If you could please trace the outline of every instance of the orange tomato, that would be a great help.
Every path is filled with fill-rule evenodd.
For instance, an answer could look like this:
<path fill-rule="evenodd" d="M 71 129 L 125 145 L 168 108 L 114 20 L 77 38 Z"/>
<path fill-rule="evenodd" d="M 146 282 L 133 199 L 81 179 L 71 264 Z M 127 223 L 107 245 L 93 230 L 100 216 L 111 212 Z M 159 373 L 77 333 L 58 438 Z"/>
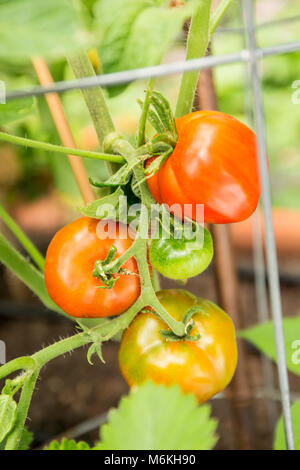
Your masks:
<path fill-rule="evenodd" d="M 98 220 L 86 217 L 82 217 L 67 225 L 56 233 L 47 250 L 45 272 L 45 280 L 48 293 L 55 303 L 71 316 L 76 317 L 82 317 L 97 318 L 117 315 L 122 313 L 130 307 L 138 297 L 140 293 L 140 284 L 137 263 L 132 257 L 121 266 L 134 274 L 130 275 L 118 274 L 113 276 L 119 278 L 111 289 L 100 288 L 103 284 L 99 278 L 93 276 L 94 265 L 96 261 L 105 259 L 112 244 L 117 248 L 116 257 L 120 256 L 130 247 L 133 242 L 129 235 L 128 225 L 117 223 L 116 236 L 112 238 L 101 239 L 104 234 L 103 226 L 97 229 Z"/>
<path fill-rule="evenodd" d="M 204 221 L 208 223 L 229 223 L 241 221 L 249 217 L 256 209 L 260 195 L 260 189 L 256 137 L 252 130 L 236 119 L 223 113 L 215 111 L 199 111 L 187 115 L 175 121 L 178 133 L 178 141 L 172 154 L 153 177 L 147 179 L 149 188 L 153 196 L 158 202 L 167 204 L 173 214 L 181 219 L 185 209 L 185 215 L 197 220 L 196 204 L 204 204 Z M 179 205 L 172 209 L 173 204 Z"/>

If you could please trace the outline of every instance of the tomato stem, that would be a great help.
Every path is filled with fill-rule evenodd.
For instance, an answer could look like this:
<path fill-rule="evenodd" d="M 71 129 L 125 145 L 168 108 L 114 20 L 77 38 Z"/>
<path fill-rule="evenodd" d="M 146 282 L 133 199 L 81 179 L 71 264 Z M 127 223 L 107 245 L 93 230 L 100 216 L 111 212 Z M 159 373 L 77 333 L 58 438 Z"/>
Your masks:
<path fill-rule="evenodd" d="M 116 155 L 96 152 L 80 149 L 76 149 L 48 143 L 29 139 L 22 137 L 16 136 L 2 132 L 0 132 L 0 141 L 3 141 L 18 145 L 21 145 L 27 147 L 34 148 L 46 151 L 51 151 L 51 152 L 77 156 L 116 163 L 123 163 L 126 161 L 120 155 Z"/>
<path fill-rule="evenodd" d="M 153 78 L 149 80 L 149 82 L 146 91 L 145 99 L 143 104 L 141 116 L 139 122 L 137 134 L 136 139 L 136 143 L 137 147 L 138 147 L 142 146 L 145 142 L 145 130 L 147 119 L 148 112 L 150 104 L 150 96 L 153 89 L 154 84 L 154 80 Z"/>
<path fill-rule="evenodd" d="M 103 92 L 100 86 L 89 89 L 83 89 L 82 91 L 86 104 L 88 108 L 96 130 L 98 136 L 101 149 L 103 150 L 104 140 L 107 135 L 115 131 L 115 128 L 105 100 Z M 95 72 L 88 55 L 85 51 L 83 51 L 67 57 L 76 78 L 80 78 L 96 76 Z M 119 167 L 119 163 L 106 164 L 110 174 L 111 173 L 116 172 Z"/>
<path fill-rule="evenodd" d="M 18 449 L 22 435 L 27 415 L 31 400 L 32 395 L 34 391 L 36 382 L 39 374 L 39 370 L 35 370 L 25 382 L 23 386 L 17 409 L 16 420 L 12 432 L 8 436 L 7 441 L 5 446 L 5 450 L 14 450 Z"/>

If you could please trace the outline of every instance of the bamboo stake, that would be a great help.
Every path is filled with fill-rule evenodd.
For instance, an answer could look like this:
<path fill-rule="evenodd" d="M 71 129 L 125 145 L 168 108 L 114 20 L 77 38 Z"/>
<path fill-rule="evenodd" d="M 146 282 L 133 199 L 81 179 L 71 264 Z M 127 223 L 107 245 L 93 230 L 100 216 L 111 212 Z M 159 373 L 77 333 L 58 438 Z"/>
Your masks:
<path fill-rule="evenodd" d="M 66 117 L 59 95 L 56 93 L 47 93 L 45 96 L 51 114 L 61 140 L 64 146 L 76 148 L 76 144 Z M 71 167 L 78 185 L 81 194 L 86 204 L 92 202 L 95 198 L 93 191 L 89 183 L 86 170 L 81 158 L 73 155 L 67 155 Z M 47 86 L 48 85 L 53 84 L 53 78 L 46 62 L 42 57 L 36 57 L 32 59 L 35 70 L 41 85 Z"/>

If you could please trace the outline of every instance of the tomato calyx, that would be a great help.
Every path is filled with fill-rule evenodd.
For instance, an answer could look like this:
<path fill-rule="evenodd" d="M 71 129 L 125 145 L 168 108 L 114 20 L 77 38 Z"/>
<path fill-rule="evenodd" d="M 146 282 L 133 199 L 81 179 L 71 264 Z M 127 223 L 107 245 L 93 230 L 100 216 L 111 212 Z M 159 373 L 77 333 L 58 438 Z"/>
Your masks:
<path fill-rule="evenodd" d="M 171 341 L 175 342 L 180 341 L 198 341 L 201 337 L 200 332 L 192 333 L 195 327 L 195 322 L 192 318 L 195 314 L 199 312 L 203 314 L 208 315 L 208 314 L 202 307 L 198 306 L 194 306 L 187 310 L 183 318 L 182 322 L 185 326 L 185 335 L 180 337 L 176 335 L 173 331 L 169 330 L 160 330 L 160 334 L 165 340 L 169 342 Z"/>
<path fill-rule="evenodd" d="M 144 161 L 155 156 L 157 157 L 145 170 L 145 179 L 146 179 L 152 176 L 157 172 L 172 153 L 177 143 L 178 138 L 175 120 L 171 107 L 167 99 L 160 93 L 154 90 L 148 90 L 147 91 L 145 102 L 139 100 L 138 102 L 143 110 L 145 105 L 146 99 L 148 100 L 148 106 L 146 112 L 146 119 L 150 123 L 157 133 L 151 140 L 138 148 L 138 153 Z"/>
<path fill-rule="evenodd" d="M 98 286 L 97 288 L 107 289 L 111 289 L 115 284 L 120 277 L 121 276 L 115 276 L 116 274 L 125 275 L 132 275 L 136 274 L 132 272 L 119 266 L 118 262 L 118 258 L 115 258 L 117 250 L 116 246 L 112 245 L 110 248 L 105 260 L 97 260 L 95 263 L 94 268 L 92 273 L 94 277 L 98 277 L 105 286 Z"/>

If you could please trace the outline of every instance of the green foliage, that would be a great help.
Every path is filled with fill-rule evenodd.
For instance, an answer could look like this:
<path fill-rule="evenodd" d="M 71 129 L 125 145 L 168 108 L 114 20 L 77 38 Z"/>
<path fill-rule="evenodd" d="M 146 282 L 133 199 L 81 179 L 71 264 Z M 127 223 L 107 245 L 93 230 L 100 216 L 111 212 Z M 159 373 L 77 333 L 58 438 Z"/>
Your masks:
<path fill-rule="evenodd" d="M 60 312 L 60 310 L 48 295 L 46 288 L 43 274 L 38 270 L 13 247 L 0 232 L 0 263 L 2 263 L 8 268 L 28 287 L 37 295 L 44 304 L 44 305 L 53 310 Z"/>
<path fill-rule="evenodd" d="M 33 440 L 33 433 L 31 432 L 25 427 L 23 430 L 20 442 L 18 448 L 18 450 L 28 450 L 29 447 Z M 0 443 L 0 451 L 5 449 L 7 438 L 6 438 L 1 442 Z"/>
<path fill-rule="evenodd" d="M 100 433 L 101 441 L 96 445 L 95 450 L 160 450 L 164 449 L 173 450 L 205 450 L 212 449 L 216 442 L 215 431 L 218 423 L 210 417 L 210 407 L 206 405 L 198 406 L 194 395 L 183 395 L 178 386 L 167 387 L 155 385 L 149 382 L 134 391 L 130 392 L 129 396 L 122 399 L 119 405 L 118 409 L 109 411 L 108 424 L 102 425 Z"/>
<path fill-rule="evenodd" d="M 19 120 L 24 118 L 31 114 L 35 111 L 36 107 L 36 103 L 35 99 L 30 97 L 25 99 L 20 100 L 16 100 L 10 101 L 5 104 L 0 104 L 0 127 L 10 122 Z"/>
<path fill-rule="evenodd" d="M 16 417 L 17 404 L 10 395 L 2 394 L 4 395 L 0 395 L 0 442 L 2 442 L 13 427 Z"/>
<path fill-rule="evenodd" d="M 40 55 L 63 56 L 67 51 L 86 43 L 88 38 L 87 33 L 83 30 L 79 16 L 73 4 L 70 0 L 45 0 L 38 2 L 35 0 L 2 0 L 0 3 L 0 57 L 9 60 L 17 60 L 21 61 L 28 60 L 33 56 Z"/>
<path fill-rule="evenodd" d="M 292 416 L 293 428 L 295 440 L 295 449 L 300 451 L 300 401 L 296 401 L 292 406 Z M 273 446 L 274 450 L 286 450 L 285 436 L 284 431 L 284 426 L 283 417 L 281 417 L 278 422 L 276 428 L 275 433 L 274 444 Z"/>
<path fill-rule="evenodd" d="M 20 442 L 18 449 L 19 450 L 28 450 L 29 447 L 33 440 L 33 433 L 31 432 L 25 427 L 23 430 L 22 436 Z"/>
<path fill-rule="evenodd" d="M 285 342 L 285 346 L 288 370 L 300 376 L 300 315 L 294 318 L 284 318 L 283 323 Z M 275 361 L 276 361 L 276 352 L 273 321 L 272 321 L 246 329 L 240 332 L 239 336 L 245 339 L 254 345 L 261 351 Z"/>
<path fill-rule="evenodd" d="M 197 0 L 190 0 L 186 5 L 175 8 L 167 8 L 161 1 L 149 0 L 100 0 L 95 6 L 95 15 L 99 24 L 99 28 L 103 31 L 103 37 L 100 47 L 100 54 L 104 71 L 106 73 L 132 69 L 158 64 L 182 29 L 183 24 L 192 14 L 198 2 Z M 117 87 L 119 91 L 125 88 Z"/>
<path fill-rule="evenodd" d="M 54 451 L 61 450 L 91 450 L 89 445 L 85 442 L 83 441 L 77 442 L 74 440 L 69 440 L 65 438 L 59 443 L 58 441 L 52 441 L 49 445 L 49 446 L 44 448 L 44 450 L 56 450 Z"/>

